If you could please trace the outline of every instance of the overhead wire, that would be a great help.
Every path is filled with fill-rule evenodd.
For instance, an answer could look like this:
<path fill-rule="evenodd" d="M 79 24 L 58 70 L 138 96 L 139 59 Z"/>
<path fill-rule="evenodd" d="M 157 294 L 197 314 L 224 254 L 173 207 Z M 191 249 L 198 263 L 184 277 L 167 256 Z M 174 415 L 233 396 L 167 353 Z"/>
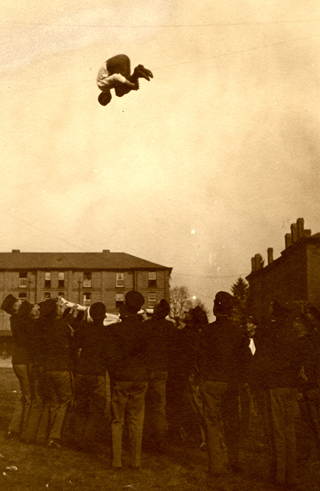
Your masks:
<path fill-rule="evenodd" d="M 0 28 L 10 26 L 28 26 L 51 27 L 67 27 L 104 28 L 131 29 L 170 28 L 210 27 L 231 26 L 243 26 L 279 24 L 315 23 L 320 22 L 320 19 L 315 19 L 278 20 L 266 21 L 240 22 L 220 22 L 204 24 L 155 24 L 143 25 L 139 24 L 133 25 L 121 25 L 115 24 L 113 25 L 108 23 L 99 25 L 95 24 L 65 24 L 26 22 L 5 22 L 2 26 L 0 23 Z"/>
<path fill-rule="evenodd" d="M 153 70 L 170 68 L 175 67 L 192 64 L 196 64 L 224 57 L 247 53 L 251 51 L 256 51 L 262 49 L 270 48 L 282 45 L 285 45 L 299 41 L 311 38 L 315 38 L 320 37 L 320 33 L 318 34 L 313 34 L 285 40 L 273 43 L 259 45 L 239 50 L 229 51 L 221 53 L 205 58 L 200 58 L 189 60 L 182 62 L 165 65 L 162 65 L 153 67 Z M 75 80 L 71 81 L 73 82 L 63 84 L 42 86 L 37 90 L 44 90 L 61 87 L 74 86 Z M 77 85 L 86 83 L 92 80 L 91 78 L 89 79 L 84 79 L 76 81 Z M 243 25 L 240 23 L 238 24 L 220 24 L 223 25 Z M 250 24 L 243 24 L 246 25 L 252 25 Z M 203 25 L 199 25 L 200 27 Z"/>

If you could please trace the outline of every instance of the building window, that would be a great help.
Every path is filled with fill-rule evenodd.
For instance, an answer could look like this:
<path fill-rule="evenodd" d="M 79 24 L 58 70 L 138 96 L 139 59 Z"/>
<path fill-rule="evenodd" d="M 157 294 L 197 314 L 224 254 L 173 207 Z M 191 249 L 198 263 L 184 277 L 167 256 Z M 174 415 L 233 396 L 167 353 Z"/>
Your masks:
<path fill-rule="evenodd" d="M 51 288 L 51 272 L 45 272 L 45 288 Z M 48 298 L 50 298 L 49 296 Z"/>
<path fill-rule="evenodd" d="M 51 292 L 44 292 L 44 298 L 46 299 L 50 299 L 51 297 Z"/>
<path fill-rule="evenodd" d="M 19 275 L 19 288 L 27 288 L 27 272 L 20 272 Z"/>
<path fill-rule="evenodd" d="M 92 275 L 91 272 L 84 272 L 83 275 L 83 287 L 86 288 L 90 288 L 91 286 L 91 279 Z"/>
<path fill-rule="evenodd" d="M 84 293 L 83 296 L 83 305 L 87 307 L 91 305 L 91 293 Z"/>
<path fill-rule="evenodd" d="M 116 273 L 116 287 L 124 287 L 124 273 Z"/>
<path fill-rule="evenodd" d="M 148 275 L 148 286 L 149 288 L 158 286 L 157 285 L 157 279 L 156 272 L 149 272 Z"/>
<path fill-rule="evenodd" d="M 124 293 L 116 293 L 116 308 L 120 308 L 124 303 Z"/>
<path fill-rule="evenodd" d="M 62 291 L 58 292 L 58 297 L 63 298 L 64 298 L 64 292 L 60 292 Z"/>
<path fill-rule="evenodd" d="M 157 301 L 157 294 L 153 292 L 149 292 L 151 293 L 148 293 L 148 308 L 153 308 Z"/>
<path fill-rule="evenodd" d="M 18 299 L 27 300 L 27 293 L 23 292 L 21 293 L 19 293 L 18 297 L 20 298 Z"/>
<path fill-rule="evenodd" d="M 59 272 L 58 275 L 58 286 L 59 288 L 63 288 L 64 286 L 64 272 Z"/>

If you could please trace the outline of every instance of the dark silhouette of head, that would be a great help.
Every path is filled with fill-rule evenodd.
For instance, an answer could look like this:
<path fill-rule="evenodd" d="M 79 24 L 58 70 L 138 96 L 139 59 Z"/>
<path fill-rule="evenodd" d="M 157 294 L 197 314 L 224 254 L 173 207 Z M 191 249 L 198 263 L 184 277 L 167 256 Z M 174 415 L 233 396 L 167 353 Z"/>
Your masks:
<path fill-rule="evenodd" d="M 227 292 L 223 291 L 219 291 L 216 295 L 214 301 L 214 305 L 213 312 L 215 316 L 226 316 L 228 317 L 232 315 L 234 306 L 235 306 L 235 299 L 232 295 Z"/>
<path fill-rule="evenodd" d="M 89 312 L 90 316 L 93 320 L 93 321 L 100 322 L 104 320 L 106 312 L 106 307 L 104 303 L 100 302 L 96 302 L 91 305 Z"/>
<path fill-rule="evenodd" d="M 153 317 L 157 319 L 165 318 L 170 312 L 170 306 L 168 302 L 164 299 L 161 299 L 160 302 L 157 303 L 154 308 Z"/>

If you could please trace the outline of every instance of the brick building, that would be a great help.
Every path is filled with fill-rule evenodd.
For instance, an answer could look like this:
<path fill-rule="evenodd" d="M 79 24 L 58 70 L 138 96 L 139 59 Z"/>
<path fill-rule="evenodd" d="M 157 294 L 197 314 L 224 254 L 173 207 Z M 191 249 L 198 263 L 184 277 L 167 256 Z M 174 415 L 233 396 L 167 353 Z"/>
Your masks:
<path fill-rule="evenodd" d="M 54 298 L 60 295 L 72 302 L 87 306 L 98 301 L 104 302 L 109 313 L 116 313 L 124 300 L 125 293 L 133 289 L 140 291 L 145 299 L 145 308 L 152 308 L 156 302 L 163 298 L 169 300 L 169 281 L 172 268 L 153 263 L 125 253 L 114 253 L 104 249 L 101 253 L 27 253 L 14 250 L 10 253 L 0 253 L 0 302 L 10 293 L 17 297 L 26 299 L 31 303 L 41 302 L 46 298 Z M 9 315 L 0 310 L 0 334 L 5 337 L 10 329 Z"/>
<path fill-rule="evenodd" d="M 290 306 L 298 305 L 302 308 L 305 303 L 310 303 L 320 311 L 320 233 L 312 235 L 310 230 L 304 230 L 304 218 L 299 218 L 296 223 L 291 225 L 291 232 L 285 235 L 285 249 L 281 252 L 281 256 L 274 260 L 272 247 L 267 249 L 267 266 L 262 263 L 260 254 L 256 254 L 251 261 L 252 272 L 245 278 L 249 281 L 251 305 L 252 310 L 259 320 L 267 315 L 269 306 L 272 300 L 277 299 L 283 302 L 288 302 Z"/>

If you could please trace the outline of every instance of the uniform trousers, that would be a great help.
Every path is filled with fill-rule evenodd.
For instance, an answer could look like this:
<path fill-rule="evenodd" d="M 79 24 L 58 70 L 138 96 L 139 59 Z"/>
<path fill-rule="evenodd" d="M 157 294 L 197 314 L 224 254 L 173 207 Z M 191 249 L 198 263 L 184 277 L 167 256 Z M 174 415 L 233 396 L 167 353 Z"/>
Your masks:
<path fill-rule="evenodd" d="M 75 437 L 77 442 L 84 445 L 93 443 L 95 441 L 102 424 L 106 409 L 106 377 L 102 375 L 95 375 L 75 374 L 75 392 L 74 415 Z"/>
<path fill-rule="evenodd" d="M 304 425 L 306 425 L 308 433 L 311 434 L 311 437 L 315 445 L 315 451 L 316 453 L 315 458 L 320 458 L 320 388 L 311 388 L 303 392 L 303 397 L 302 401 L 299 401 L 299 406 L 301 415 Z"/>
<path fill-rule="evenodd" d="M 49 405 L 50 425 L 48 439 L 61 439 L 63 425 L 68 407 L 73 398 L 73 384 L 71 371 L 45 371 L 45 378 L 49 393 L 50 400 Z"/>
<path fill-rule="evenodd" d="M 224 435 L 227 448 L 229 464 L 235 467 L 239 465 L 239 450 L 238 446 L 239 432 L 239 396 L 237 390 L 230 390 L 227 383 L 223 382 L 209 381 L 204 381 L 201 387 L 203 398 L 203 414 L 205 426 L 207 449 L 209 464 L 209 472 L 212 474 L 222 474 L 226 472 L 226 461 L 221 441 L 222 436 Z"/>
<path fill-rule="evenodd" d="M 45 385 L 44 374 L 44 367 L 37 367 L 33 366 L 32 370 L 31 403 L 30 409 L 23 432 L 21 435 L 22 440 L 33 441 L 37 440 L 38 443 L 42 443 L 46 440 L 48 429 L 49 416 L 48 407 L 46 412 L 45 410 L 45 406 L 48 401 L 48 392 Z"/>
<path fill-rule="evenodd" d="M 20 395 L 19 399 L 16 404 L 13 415 L 9 424 L 8 431 L 16 433 L 23 434 L 28 418 L 31 404 L 32 390 L 31 385 L 32 387 L 31 366 L 29 365 L 13 364 L 13 370 L 19 382 L 20 390 Z"/>
<path fill-rule="evenodd" d="M 146 423 L 148 426 L 149 434 L 152 438 L 155 445 L 163 445 L 167 431 L 166 406 L 166 383 L 168 375 L 168 372 L 164 371 L 150 371 L 148 374 L 148 389 L 146 393 Z"/>
<path fill-rule="evenodd" d="M 145 396 L 148 385 L 148 382 L 120 381 L 115 381 L 112 390 L 112 399 L 111 403 L 112 411 L 112 421 L 111 425 L 112 433 L 112 467 L 122 467 L 122 438 L 124 422 L 126 421 L 128 425 L 129 441 L 129 465 L 132 467 L 140 467 L 141 461 L 141 453 L 145 406 Z"/>
<path fill-rule="evenodd" d="M 297 406 L 296 397 L 297 393 L 297 389 L 289 387 L 270 388 L 270 399 L 272 427 L 271 431 L 272 435 L 272 440 L 271 451 L 272 455 L 271 470 L 277 483 L 282 484 L 287 483 L 291 485 L 296 484 L 297 451 L 296 446 L 295 417 Z"/>

